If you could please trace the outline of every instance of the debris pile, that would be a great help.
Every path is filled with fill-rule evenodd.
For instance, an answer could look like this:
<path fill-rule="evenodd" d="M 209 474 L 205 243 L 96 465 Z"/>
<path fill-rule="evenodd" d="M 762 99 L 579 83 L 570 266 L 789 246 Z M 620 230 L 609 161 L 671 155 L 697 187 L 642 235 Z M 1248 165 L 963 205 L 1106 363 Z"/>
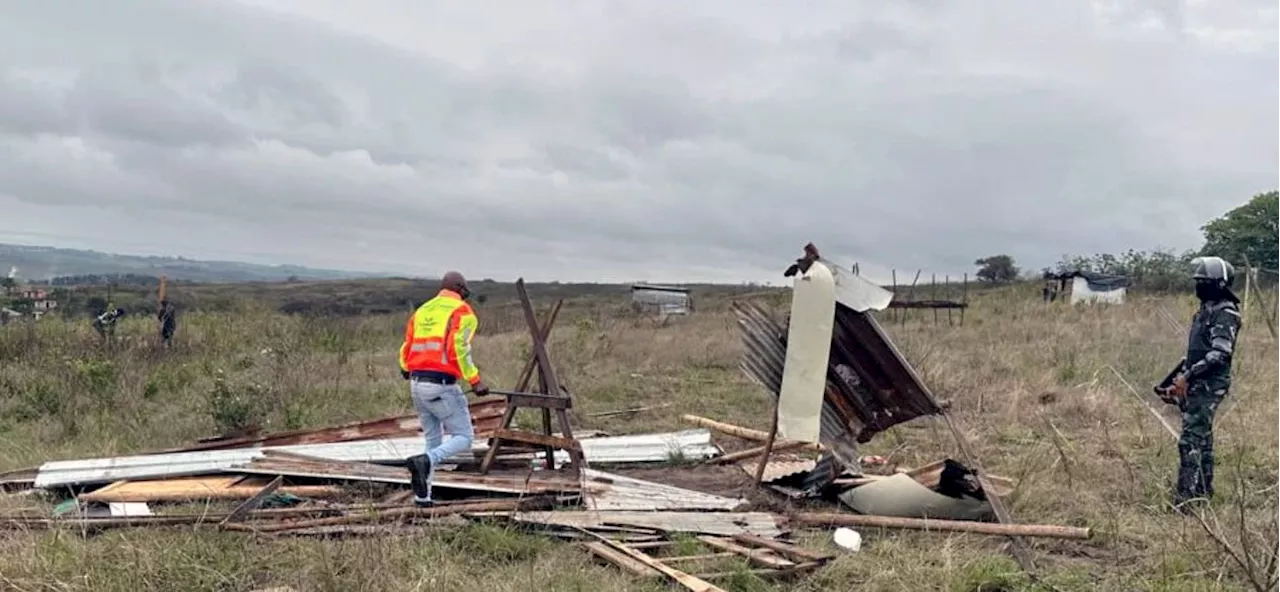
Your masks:
<path fill-rule="evenodd" d="M 737 560 L 759 576 L 786 577 L 819 569 L 835 556 L 802 547 L 788 535 L 797 528 L 838 528 L 835 548 L 855 553 L 863 541 L 849 526 L 968 532 L 1009 536 L 1025 569 L 1030 561 L 1016 536 L 1089 538 L 1088 528 L 1013 524 L 1000 499 L 1013 494 L 1014 483 L 983 471 L 948 415 L 866 311 L 889 301 L 837 275 L 835 314 L 829 360 L 824 353 L 817 369 L 826 368 L 826 388 L 814 402 L 817 442 L 777 438 L 777 421 L 768 433 L 693 415 L 681 417 L 695 428 L 669 433 L 621 435 L 569 431 L 572 395 L 557 379 L 545 348 L 560 302 L 540 327 L 521 280 L 516 284 L 533 342 L 532 354 L 515 390 L 471 403 L 475 445 L 438 466 L 434 482 L 435 507 L 413 507 L 405 459 L 422 452 L 425 442 L 415 415 L 402 415 L 316 429 L 204 439 L 185 448 L 112 458 L 49 461 L 37 468 L 0 474 L 0 488 L 41 491 L 64 498 L 52 516 L 24 514 L 0 516 L 0 528 L 34 529 L 67 526 L 85 532 L 118 527 L 183 525 L 268 536 L 355 536 L 419 532 L 444 525 L 443 519 L 496 521 L 580 544 L 595 557 L 641 577 L 664 577 L 693 590 L 720 590 L 708 581 L 743 573 L 724 566 Z M 946 458 L 922 467 L 877 475 L 862 468 L 885 465 L 884 459 L 858 456 L 857 446 L 892 426 L 924 416 L 941 416 L 956 437 L 964 462 Z M 784 361 L 788 361 L 786 325 L 752 304 L 735 304 L 745 345 L 742 370 L 770 393 L 782 413 Z M 541 412 L 541 431 L 521 431 L 514 422 L 517 407 Z M 754 443 L 749 449 L 727 454 L 711 440 L 713 431 Z M 801 273 L 821 260 L 813 248 L 796 265 Z M 749 501 L 754 483 L 776 499 Z M 798 511 L 826 503 L 821 512 Z"/>

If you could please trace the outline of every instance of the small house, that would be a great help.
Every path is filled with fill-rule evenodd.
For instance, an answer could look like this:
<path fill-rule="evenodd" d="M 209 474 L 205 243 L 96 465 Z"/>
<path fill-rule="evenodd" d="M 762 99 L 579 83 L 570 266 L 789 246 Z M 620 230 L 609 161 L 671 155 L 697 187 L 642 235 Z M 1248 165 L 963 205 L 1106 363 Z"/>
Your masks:
<path fill-rule="evenodd" d="M 1130 278 L 1124 276 L 1103 274 L 1083 271 L 1075 271 L 1066 273 L 1046 274 L 1046 278 L 1059 281 L 1059 293 L 1066 292 L 1066 285 L 1070 282 L 1070 304 L 1099 302 L 1115 304 L 1124 303 L 1127 289 L 1131 284 Z"/>
<path fill-rule="evenodd" d="M 647 312 L 663 317 L 674 315 L 686 315 L 693 311 L 693 305 L 690 294 L 687 288 L 646 284 L 632 284 L 631 289 L 631 300 L 633 309 L 637 312 Z"/>

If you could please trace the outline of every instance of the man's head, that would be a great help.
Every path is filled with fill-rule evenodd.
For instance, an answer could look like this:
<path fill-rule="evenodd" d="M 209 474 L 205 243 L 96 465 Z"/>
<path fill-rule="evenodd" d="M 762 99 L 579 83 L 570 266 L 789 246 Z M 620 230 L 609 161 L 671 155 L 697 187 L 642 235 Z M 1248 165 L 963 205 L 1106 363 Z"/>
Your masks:
<path fill-rule="evenodd" d="M 1214 256 L 1198 257 L 1192 261 L 1193 271 L 1193 277 L 1196 283 L 1196 294 L 1203 301 L 1217 300 L 1227 297 L 1230 293 L 1229 289 L 1235 278 L 1234 268 L 1222 258 Z"/>
<path fill-rule="evenodd" d="M 443 275 L 441 282 L 441 289 L 450 290 L 456 292 L 464 299 L 468 298 L 470 294 L 465 277 L 460 272 L 454 271 L 449 271 Z"/>

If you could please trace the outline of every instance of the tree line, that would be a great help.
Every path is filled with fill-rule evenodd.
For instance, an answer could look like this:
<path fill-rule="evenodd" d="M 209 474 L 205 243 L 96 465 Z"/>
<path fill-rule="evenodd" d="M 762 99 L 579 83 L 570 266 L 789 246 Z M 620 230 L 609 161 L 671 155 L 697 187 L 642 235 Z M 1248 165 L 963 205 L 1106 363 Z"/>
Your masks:
<path fill-rule="evenodd" d="M 1054 266 L 1042 268 L 1039 274 L 1028 274 L 1018 267 L 1013 257 L 1004 253 L 975 260 L 977 281 L 989 284 L 1000 284 L 1077 271 L 1129 277 L 1137 288 L 1153 291 L 1181 291 L 1191 287 L 1188 279 L 1193 259 L 1199 256 L 1220 256 L 1241 271 L 1247 266 L 1261 270 L 1259 281 L 1267 285 L 1275 285 L 1277 261 L 1280 257 L 1280 190 L 1256 194 L 1247 202 L 1206 223 L 1201 229 L 1205 242 L 1199 249 L 1177 252 L 1166 250 L 1141 251 L 1132 250 L 1119 254 L 1065 255 Z"/>

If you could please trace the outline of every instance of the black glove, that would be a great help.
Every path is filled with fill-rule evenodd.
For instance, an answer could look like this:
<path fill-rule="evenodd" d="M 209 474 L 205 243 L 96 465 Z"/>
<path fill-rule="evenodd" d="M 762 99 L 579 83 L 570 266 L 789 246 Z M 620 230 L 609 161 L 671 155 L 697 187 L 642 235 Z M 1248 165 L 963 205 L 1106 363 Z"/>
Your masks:
<path fill-rule="evenodd" d="M 401 370 L 400 373 L 401 377 L 405 380 L 409 380 L 410 376 L 410 375 L 409 371 L 405 370 Z"/>

